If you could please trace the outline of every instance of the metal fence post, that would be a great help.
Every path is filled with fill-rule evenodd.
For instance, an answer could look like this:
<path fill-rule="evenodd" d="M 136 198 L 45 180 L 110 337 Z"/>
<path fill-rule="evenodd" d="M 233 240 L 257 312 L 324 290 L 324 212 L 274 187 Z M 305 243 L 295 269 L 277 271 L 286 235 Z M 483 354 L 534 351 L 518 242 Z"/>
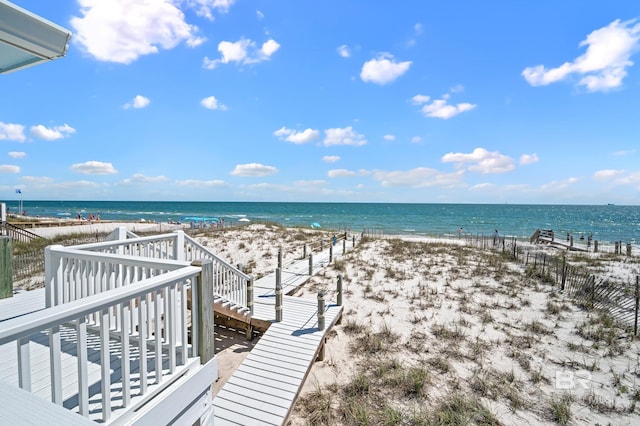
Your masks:
<path fill-rule="evenodd" d="M 282 247 L 280 247 L 278 251 L 277 262 L 278 260 L 278 268 L 282 268 Z"/>
<path fill-rule="evenodd" d="M 276 276 L 275 299 L 276 300 L 275 307 L 275 313 L 276 319 L 275 317 L 276 322 L 282 322 L 282 297 L 281 274 L 281 269 L 277 267 L 276 272 Z"/>

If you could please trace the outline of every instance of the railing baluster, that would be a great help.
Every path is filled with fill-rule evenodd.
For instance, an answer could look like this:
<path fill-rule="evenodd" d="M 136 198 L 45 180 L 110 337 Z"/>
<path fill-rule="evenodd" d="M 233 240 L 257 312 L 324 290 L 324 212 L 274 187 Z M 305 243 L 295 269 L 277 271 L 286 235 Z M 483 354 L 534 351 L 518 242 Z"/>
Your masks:
<path fill-rule="evenodd" d="M 18 377 L 19 387 L 27 391 L 31 391 L 31 372 L 30 351 L 29 344 L 30 340 L 28 336 L 17 340 Z"/>
<path fill-rule="evenodd" d="M 51 399 L 54 404 L 62 405 L 62 389 L 61 356 L 60 326 L 54 326 L 49 331 L 49 342 L 50 364 L 51 388 Z"/>
<path fill-rule="evenodd" d="M 85 316 L 81 316 L 76 322 L 77 336 L 76 349 L 77 353 L 78 381 L 78 390 L 79 412 L 81 416 L 88 417 L 89 415 L 89 411 L 88 404 L 89 400 L 88 387 L 88 375 L 87 368 L 88 364 L 87 347 L 87 325 Z"/>
<path fill-rule="evenodd" d="M 153 318 L 155 325 L 155 361 L 156 383 L 162 383 L 162 319 L 160 311 L 161 309 L 161 292 L 159 291 L 154 293 L 155 299 L 154 304 L 155 310 L 155 314 Z"/>
<path fill-rule="evenodd" d="M 102 419 L 105 423 L 110 419 L 111 413 L 111 408 L 110 404 L 111 394 L 110 365 L 109 334 L 109 309 L 104 309 L 101 311 L 100 336 L 100 351 L 101 369 L 102 415 Z"/>
<path fill-rule="evenodd" d="M 147 369 L 148 371 L 147 362 L 147 325 L 148 327 L 147 305 L 146 294 L 138 299 L 138 311 L 139 323 L 138 327 L 139 349 L 139 371 L 140 391 L 140 395 L 144 395 L 147 390 Z"/>
<path fill-rule="evenodd" d="M 121 329 L 121 376 L 123 399 L 123 407 L 126 407 L 130 405 L 131 396 L 130 381 L 130 345 L 129 338 L 130 334 L 129 319 L 129 302 L 121 303 L 121 322 L 122 320 Z"/>
<path fill-rule="evenodd" d="M 168 344 L 169 360 L 169 374 L 175 373 L 176 363 L 176 321 L 176 285 L 174 283 L 166 289 L 168 304 L 168 308 L 165 314 L 165 336 Z"/>

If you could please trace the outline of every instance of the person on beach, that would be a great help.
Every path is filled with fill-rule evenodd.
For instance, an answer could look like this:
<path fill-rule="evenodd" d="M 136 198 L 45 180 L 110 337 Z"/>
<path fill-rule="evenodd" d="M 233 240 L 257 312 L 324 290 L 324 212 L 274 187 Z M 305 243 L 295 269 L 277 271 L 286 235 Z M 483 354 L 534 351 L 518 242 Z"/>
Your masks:
<path fill-rule="evenodd" d="M 494 234 L 494 245 L 496 245 L 499 237 L 499 234 L 497 229 L 495 229 Z"/>
<path fill-rule="evenodd" d="M 333 245 L 335 246 L 337 243 L 337 238 L 335 234 L 333 236 Z"/>
<path fill-rule="evenodd" d="M 463 230 L 463 229 L 461 226 L 458 230 L 458 234 L 459 238 L 461 237 Z"/>

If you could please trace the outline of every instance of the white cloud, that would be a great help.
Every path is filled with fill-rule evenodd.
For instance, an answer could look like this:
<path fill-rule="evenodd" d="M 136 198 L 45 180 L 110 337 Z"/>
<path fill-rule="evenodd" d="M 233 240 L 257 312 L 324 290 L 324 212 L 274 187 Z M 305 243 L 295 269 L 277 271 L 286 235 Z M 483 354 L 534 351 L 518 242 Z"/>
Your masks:
<path fill-rule="evenodd" d="M 627 150 L 622 150 L 616 151 L 611 154 L 614 156 L 625 156 L 636 155 L 634 154 L 638 151 L 635 149 L 631 149 Z"/>
<path fill-rule="evenodd" d="M 377 58 L 372 59 L 364 63 L 360 75 L 362 81 L 383 85 L 394 81 L 408 71 L 412 63 L 411 61 L 400 62 L 396 62 L 394 56 L 384 53 Z"/>
<path fill-rule="evenodd" d="M 11 151 L 7 153 L 10 157 L 18 159 L 25 158 L 27 154 L 25 152 L 15 151 Z"/>
<path fill-rule="evenodd" d="M 411 142 L 414 143 L 420 143 L 422 140 L 423 139 L 419 136 L 414 136 L 411 138 Z"/>
<path fill-rule="evenodd" d="M 6 123 L 0 122 L 0 140 L 11 140 L 15 141 L 24 142 L 26 139 L 24 132 L 25 128 L 23 125 L 11 123 Z"/>
<path fill-rule="evenodd" d="M 389 134 L 387 134 L 383 136 L 384 139 L 388 141 L 394 141 L 396 139 L 395 135 Z"/>
<path fill-rule="evenodd" d="M 183 42 L 192 47 L 203 43 L 206 39 L 196 36 L 198 28 L 187 23 L 183 11 L 178 8 L 178 2 L 169 0 L 143 0 L 139 1 L 123 0 L 78 0 L 81 17 L 72 17 L 70 22 L 75 32 L 72 40 L 97 60 L 129 64 L 143 55 L 158 53 L 159 49 L 171 49 Z M 190 2 L 201 6 L 212 3 L 204 0 L 193 0 Z"/>
<path fill-rule="evenodd" d="M 328 171 L 328 177 L 333 178 L 338 178 L 349 177 L 358 176 L 358 173 L 356 172 L 344 169 L 336 169 Z"/>
<path fill-rule="evenodd" d="M 566 62 L 556 68 L 547 68 L 543 65 L 525 68 L 522 75 L 531 86 L 543 86 L 563 80 L 574 74 L 578 77 L 577 85 L 585 87 L 589 92 L 604 91 L 620 86 L 627 73 L 626 69 L 634 64 L 629 58 L 639 48 L 640 32 L 640 23 L 636 24 L 634 20 L 622 22 L 618 19 L 606 26 L 593 31 L 578 45 L 582 47 L 586 46 L 586 52 L 571 62 Z"/>
<path fill-rule="evenodd" d="M 201 100 L 201 105 L 205 108 L 212 110 L 220 110 L 224 111 L 227 110 L 227 106 L 221 103 L 220 103 L 218 99 L 217 100 L 214 96 L 210 96 Z"/>
<path fill-rule="evenodd" d="M 20 173 L 20 167 L 15 165 L 1 165 L 0 163 L 0 173 L 5 174 L 15 174 Z"/>
<path fill-rule="evenodd" d="M 425 95 L 417 94 L 419 95 L 415 95 L 411 100 L 414 105 L 420 105 L 425 103 L 429 101 L 430 99 L 430 97 Z"/>
<path fill-rule="evenodd" d="M 462 84 L 457 84 L 457 85 L 452 87 L 450 90 L 453 93 L 460 93 L 464 91 L 464 86 L 460 85 Z"/>
<path fill-rule="evenodd" d="M 50 177 L 40 176 L 23 176 L 19 179 L 23 182 L 25 182 L 31 185 L 49 185 L 53 183 L 54 179 Z"/>
<path fill-rule="evenodd" d="M 70 170 L 76 172 L 83 174 L 92 175 L 101 175 L 114 174 L 118 172 L 111 163 L 102 162 L 96 161 L 86 161 L 88 162 L 74 164 L 70 166 Z"/>
<path fill-rule="evenodd" d="M 491 189 L 496 187 L 496 185 L 492 183 L 482 183 L 471 186 L 469 189 L 471 191 L 481 191 Z"/>
<path fill-rule="evenodd" d="M 545 191 L 560 192 L 565 191 L 572 185 L 580 181 L 580 178 L 571 177 L 564 180 L 555 180 L 542 185 L 540 188 Z"/>
<path fill-rule="evenodd" d="M 416 105 L 426 104 L 421 107 L 422 113 L 427 117 L 445 119 L 451 118 L 463 112 L 469 111 L 475 108 L 477 105 L 469 103 L 461 103 L 454 105 L 448 104 L 449 94 L 443 96 L 443 99 L 434 100 L 430 103 L 428 103 L 431 97 L 423 95 L 417 95 L 412 98 L 412 103 Z"/>
<path fill-rule="evenodd" d="M 197 15 L 204 17 L 210 20 L 213 20 L 213 11 L 214 9 L 221 13 L 227 13 L 230 8 L 235 2 L 235 0 L 187 0 L 186 3 L 190 6 L 196 9 Z"/>
<path fill-rule="evenodd" d="M 522 165 L 526 165 L 536 163 L 539 161 L 539 156 L 535 153 L 531 154 L 525 154 L 521 155 L 520 160 L 520 164 Z"/>
<path fill-rule="evenodd" d="M 242 39 L 236 42 L 222 41 L 218 44 L 218 50 L 221 54 L 221 59 L 210 59 L 206 56 L 203 61 L 203 66 L 207 69 L 213 69 L 219 64 L 228 64 L 234 62 L 240 65 L 262 62 L 268 60 L 280 48 L 280 44 L 272 39 L 267 41 L 258 49 L 255 42 L 249 39 Z"/>
<path fill-rule="evenodd" d="M 334 163 L 340 160 L 342 158 L 339 156 L 335 156 L 323 156 L 322 159 L 324 162 L 329 163 Z"/>
<path fill-rule="evenodd" d="M 444 173 L 434 169 L 420 167 L 404 171 L 385 171 L 377 170 L 373 172 L 373 178 L 378 181 L 384 187 L 412 187 L 416 188 L 440 186 L 441 187 L 452 188 L 464 186 L 462 179 L 464 175 L 464 171 L 457 171 L 453 173 Z"/>
<path fill-rule="evenodd" d="M 267 59 L 280 48 L 280 44 L 275 41 L 276 40 L 271 39 L 262 44 L 261 53 L 263 58 Z"/>
<path fill-rule="evenodd" d="M 55 126 L 51 128 L 48 128 L 43 125 L 32 126 L 30 129 L 30 134 L 38 138 L 50 141 L 60 139 L 69 136 L 70 134 L 74 134 L 76 130 L 65 123 L 63 126 Z"/>
<path fill-rule="evenodd" d="M 289 129 L 283 126 L 281 129 L 275 131 L 273 134 L 283 140 L 297 144 L 302 144 L 307 143 L 319 138 L 320 134 L 318 130 L 308 128 L 302 131 L 298 131 L 291 129 Z"/>
<path fill-rule="evenodd" d="M 423 32 L 423 25 L 420 23 L 416 23 L 414 26 L 414 31 L 416 35 L 421 35 Z"/>
<path fill-rule="evenodd" d="M 595 172 L 593 176 L 594 181 L 595 180 L 602 181 L 615 179 L 620 177 L 624 175 L 625 171 L 624 170 L 604 169 L 605 170 L 600 170 Z"/>
<path fill-rule="evenodd" d="M 449 162 L 456 163 L 456 167 L 462 168 L 466 164 L 468 170 L 485 174 L 504 173 L 515 169 L 514 161 L 513 159 L 498 152 L 490 152 L 483 148 L 477 148 L 471 153 L 450 153 L 446 154 L 442 157 L 441 161 L 445 163 Z"/>
<path fill-rule="evenodd" d="M 364 135 L 360 134 L 353 130 L 351 126 L 343 128 L 331 128 L 325 130 L 325 138 L 323 142 L 324 146 L 343 145 L 360 146 L 365 145 L 367 141 Z"/>
<path fill-rule="evenodd" d="M 147 97 L 140 95 L 136 95 L 133 100 L 127 103 L 122 107 L 126 109 L 127 109 L 131 108 L 140 109 L 147 107 L 150 103 L 150 101 Z"/>
<path fill-rule="evenodd" d="M 139 173 L 136 173 L 129 178 L 123 179 L 121 183 L 126 185 L 131 184 L 142 184 L 153 183 L 164 182 L 168 180 L 168 178 L 162 175 L 153 177 L 144 175 Z"/>
<path fill-rule="evenodd" d="M 337 50 L 338 54 L 342 57 L 344 58 L 348 58 L 352 55 L 351 54 L 349 47 L 346 45 L 342 45 L 337 48 Z"/>
<path fill-rule="evenodd" d="M 261 177 L 271 175 L 277 173 L 277 168 L 273 166 L 263 165 L 259 163 L 251 163 L 247 164 L 238 164 L 230 174 L 236 176 L 251 177 Z"/>
<path fill-rule="evenodd" d="M 259 10 L 256 11 L 256 15 L 258 19 L 259 20 L 265 19 L 264 18 L 264 13 Z"/>
<path fill-rule="evenodd" d="M 215 188 L 229 186 L 222 180 L 199 180 L 190 179 L 186 180 L 177 180 L 176 183 L 177 185 L 190 187 L 201 188 Z"/>

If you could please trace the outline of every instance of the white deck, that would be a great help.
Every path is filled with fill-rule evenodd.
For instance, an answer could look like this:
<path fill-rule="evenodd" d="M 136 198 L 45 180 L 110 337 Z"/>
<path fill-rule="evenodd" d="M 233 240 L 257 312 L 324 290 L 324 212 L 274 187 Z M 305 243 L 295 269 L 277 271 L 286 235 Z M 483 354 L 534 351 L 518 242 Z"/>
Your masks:
<path fill-rule="evenodd" d="M 76 354 L 77 348 L 77 329 L 72 325 L 61 327 L 61 359 L 63 407 L 77 414 L 79 410 L 78 403 L 77 382 L 78 362 Z M 31 394 L 49 402 L 51 398 L 51 382 L 49 337 L 47 332 L 30 335 L 31 385 Z M 100 405 L 101 389 L 100 337 L 96 334 L 90 337 L 87 351 L 89 395 L 89 420 L 102 421 L 102 410 Z M 0 300 L 0 322 L 32 312 L 44 309 L 45 303 L 45 292 L 42 288 L 33 291 L 16 293 L 13 298 Z M 16 344 L 12 342 L 0 346 L 0 383 L 18 388 L 18 377 L 16 373 L 16 365 L 18 364 Z M 111 422 L 125 411 L 122 405 L 122 381 L 120 357 L 113 356 L 110 363 L 110 380 Z M 131 345 L 130 349 L 131 375 L 131 406 L 145 399 L 139 393 L 139 387 L 138 349 L 137 345 Z M 154 388 L 164 387 L 167 383 L 155 384 L 155 358 L 149 354 L 147 361 L 149 384 L 146 397 L 154 392 Z M 109 344 L 111 353 L 120 353 L 120 339 L 111 339 Z M 168 358 L 163 354 L 163 373 L 168 372 Z"/>
<path fill-rule="evenodd" d="M 317 330 L 317 300 L 283 296 L 283 321 L 275 323 L 275 272 L 255 282 L 254 311 L 253 318 L 273 323 L 214 400 L 214 424 L 284 424 L 312 364 L 317 357 L 327 332 L 340 316 L 343 309 L 327 300 L 325 310 L 325 330 Z M 89 389 L 89 419 L 73 413 L 78 411 L 78 363 L 76 355 L 76 327 L 70 324 L 61 328 L 62 406 L 80 423 L 95 421 L 102 422 L 101 399 L 100 340 L 97 334 L 89 339 L 87 354 L 87 374 Z M 30 335 L 31 395 L 25 397 L 22 390 L 16 388 L 18 399 L 37 406 L 37 400 L 44 400 L 37 414 L 24 416 L 24 420 L 36 419 L 50 416 L 52 420 L 61 416 L 59 406 L 51 405 L 51 388 L 50 353 L 48 331 Z M 11 298 L 0 300 L 0 323 L 45 309 L 45 288 L 17 293 Z M 157 391 L 167 387 L 175 380 L 181 381 L 180 374 L 159 384 L 154 383 L 155 362 L 153 356 L 149 357 L 147 366 L 149 386 L 144 397 L 139 395 L 138 346 L 131 343 L 130 350 L 131 406 L 142 403 Z M 112 356 L 109 370 L 111 411 L 109 423 L 126 422 L 133 413 L 122 406 L 122 380 L 119 357 Z M 0 390 L 3 394 L 18 386 L 17 366 L 18 360 L 15 341 L 0 346 Z M 286 266 L 282 272 L 283 293 L 290 293 L 310 279 L 308 258 Z M 316 273 L 329 263 L 329 251 L 327 247 L 323 253 L 314 253 L 312 273 Z M 117 353 L 121 343 L 117 337 L 109 341 L 110 353 Z M 341 242 L 333 247 L 333 259 L 341 255 L 343 246 Z M 163 353 L 163 373 L 168 369 Z M 191 364 L 183 366 L 185 371 L 190 370 Z M 179 411 L 177 407 L 164 407 L 168 409 Z"/>
<path fill-rule="evenodd" d="M 273 322 L 214 399 L 214 425 L 284 425 L 313 363 L 317 358 L 328 332 L 341 315 L 343 307 L 325 301 L 325 330 L 318 330 L 317 313 L 318 305 L 317 300 L 283 295 L 283 316 L 281 322 L 275 322 L 275 272 L 255 282 L 254 318 Z M 282 271 L 281 282 L 283 293 L 290 293 L 310 279 L 308 259 L 304 259 L 289 266 Z M 314 274 L 329 263 L 329 250 L 314 255 L 313 266 Z M 333 259 L 342 254 L 342 244 L 337 244 L 333 249 Z"/>

